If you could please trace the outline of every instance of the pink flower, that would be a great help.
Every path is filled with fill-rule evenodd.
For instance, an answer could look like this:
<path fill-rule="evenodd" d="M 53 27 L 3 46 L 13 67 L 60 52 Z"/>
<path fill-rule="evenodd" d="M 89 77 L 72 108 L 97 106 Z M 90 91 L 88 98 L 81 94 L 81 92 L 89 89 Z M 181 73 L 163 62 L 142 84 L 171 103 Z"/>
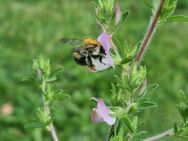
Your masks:
<path fill-rule="evenodd" d="M 101 44 L 105 51 L 106 55 L 106 61 L 107 65 L 113 66 L 114 63 L 112 57 L 110 55 L 111 41 L 111 35 L 105 32 L 102 32 L 98 38 L 99 39 L 97 39 L 100 44 Z"/>
<path fill-rule="evenodd" d="M 101 99 L 98 99 L 97 102 L 97 108 L 93 108 L 92 113 L 92 117 L 91 115 L 92 122 L 96 123 L 101 122 L 105 122 L 109 125 L 113 125 L 115 123 L 116 119 L 114 116 L 113 118 L 110 114 L 113 112 L 103 103 L 105 102 Z"/>

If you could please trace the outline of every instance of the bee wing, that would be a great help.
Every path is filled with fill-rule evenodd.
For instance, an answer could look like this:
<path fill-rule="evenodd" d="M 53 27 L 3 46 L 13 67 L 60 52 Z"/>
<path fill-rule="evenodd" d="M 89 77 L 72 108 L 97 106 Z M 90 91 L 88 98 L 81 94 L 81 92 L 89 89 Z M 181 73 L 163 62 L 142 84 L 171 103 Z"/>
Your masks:
<path fill-rule="evenodd" d="M 74 52 L 78 52 L 84 49 L 82 48 L 84 47 L 77 47 L 75 48 L 74 48 L 70 51 L 73 53 Z"/>
<path fill-rule="evenodd" d="M 60 41 L 64 44 L 72 45 L 77 46 L 82 46 L 84 44 L 83 40 L 77 39 L 66 38 L 62 38 Z"/>

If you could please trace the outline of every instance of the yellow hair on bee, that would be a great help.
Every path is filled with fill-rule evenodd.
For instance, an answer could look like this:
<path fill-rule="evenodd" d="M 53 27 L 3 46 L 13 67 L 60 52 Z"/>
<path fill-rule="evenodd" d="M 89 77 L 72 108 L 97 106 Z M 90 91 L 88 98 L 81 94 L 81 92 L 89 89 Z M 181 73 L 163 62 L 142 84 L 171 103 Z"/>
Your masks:
<path fill-rule="evenodd" d="M 94 45 L 98 47 L 100 47 L 101 46 L 99 42 L 96 40 L 91 38 L 88 38 L 84 39 L 85 46 L 86 45 Z"/>

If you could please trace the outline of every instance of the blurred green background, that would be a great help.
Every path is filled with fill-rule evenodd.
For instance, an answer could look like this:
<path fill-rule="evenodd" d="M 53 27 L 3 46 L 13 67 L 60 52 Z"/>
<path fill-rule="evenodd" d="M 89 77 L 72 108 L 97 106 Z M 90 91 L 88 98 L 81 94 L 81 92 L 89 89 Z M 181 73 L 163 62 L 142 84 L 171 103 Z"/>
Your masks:
<path fill-rule="evenodd" d="M 96 38 L 100 33 L 95 23 L 94 8 L 91 0 L 0 0 L 0 96 L 0 141 L 13 141 L 17 140 L 22 141 L 50 141 L 51 137 L 47 131 L 43 129 L 24 129 L 24 125 L 34 119 L 35 115 L 35 111 L 40 102 L 40 95 L 35 85 L 21 81 L 23 77 L 31 73 L 32 60 L 42 54 L 48 57 L 51 61 L 53 69 L 61 65 L 65 68 L 61 80 L 55 85 L 59 88 L 63 88 L 66 92 L 71 94 L 72 99 L 61 102 L 57 102 L 54 106 L 54 121 L 59 137 L 61 141 L 100 141 L 104 140 L 108 131 L 108 126 L 102 123 L 95 125 L 91 123 L 90 118 L 91 109 L 96 105 L 88 99 L 93 96 L 104 98 L 108 103 L 110 92 L 110 82 L 114 80 L 113 75 L 117 72 L 110 70 L 99 73 L 89 73 L 87 69 L 76 65 L 72 59 L 70 52 L 71 47 L 65 47 L 57 42 L 63 37 L 70 37 L 77 38 L 92 37 Z M 150 84 L 157 83 L 161 86 L 149 96 L 160 106 L 151 110 L 147 110 L 139 116 L 141 117 L 140 123 L 144 123 L 143 129 L 150 132 L 146 136 L 152 135 L 172 127 L 173 123 L 181 120 L 175 104 L 181 100 L 177 93 L 180 88 L 188 94 L 188 46 L 188 23 L 169 23 L 164 25 L 160 28 L 155 36 L 147 53 L 144 58 L 144 62 L 147 67 L 148 73 L 148 80 Z M 147 26 L 151 12 L 141 1 L 135 0 L 119 0 L 121 7 L 124 11 L 128 10 L 132 11 L 129 17 L 116 35 L 119 39 L 126 40 L 133 45 L 142 39 Z M 188 1 L 184 0 L 179 0 L 178 7 L 176 13 L 188 15 Z M 160 141 L 174 141 L 180 139 L 166 138 Z"/>

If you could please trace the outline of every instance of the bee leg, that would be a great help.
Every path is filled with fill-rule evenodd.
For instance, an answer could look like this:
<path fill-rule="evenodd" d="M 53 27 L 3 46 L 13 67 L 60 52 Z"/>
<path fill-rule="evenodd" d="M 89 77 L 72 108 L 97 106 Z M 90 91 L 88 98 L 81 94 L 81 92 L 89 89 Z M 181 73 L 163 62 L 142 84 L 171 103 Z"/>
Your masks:
<path fill-rule="evenodd" d="M 102 64 L 107 65 L 103 62 L 102 61 L 103 57 L 101 56 L 100 55 L 99 60 Z"/>
<path fill-rule="evenodd" d="M 101 46 L 100 48 L 100 52 L 105 55 L 106 55 L 104 48 Z"/>
<path fill-rule="evenodd" d="M 95 59 L 99 59 L 99 62 L 105 65 L 107 65 L 103 62 L 102 61 L 102 60 L 104 56 L 102 55 L 94 55 L 90 56 L 93 57 Z"/>
<path fill-rule="evenodd" d="M 95 71 L 96 71 L 96 69 L 94 65 L 91 67 L 89 67 L 90 70 Z"/>
<path fill-rule="evenodd" d="M 94 64 L 93 66 L 92 60 L 90 56 L 88 56 L 87 59 L 87 64 L 90 69 L 96 71 L 95 66 Z"/>

